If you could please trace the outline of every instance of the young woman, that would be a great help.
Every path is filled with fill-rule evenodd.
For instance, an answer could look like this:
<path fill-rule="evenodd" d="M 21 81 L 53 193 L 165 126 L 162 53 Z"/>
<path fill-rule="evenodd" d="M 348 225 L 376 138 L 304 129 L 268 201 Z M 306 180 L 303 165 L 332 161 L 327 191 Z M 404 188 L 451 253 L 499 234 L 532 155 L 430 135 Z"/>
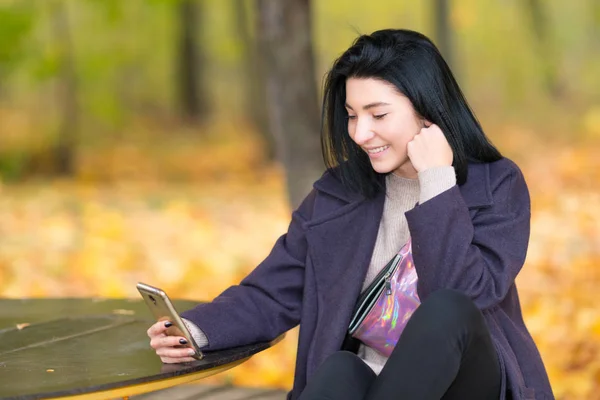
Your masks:
<path fill-rule="evenodd" d="M 183 313 L 199 345 L 208 351 L 271 340 L 300 323 L 294 386 L 288 399 L 553 399 L 553 395 L 540 355 L 523 321 L 515 281 L 526 257 L 530 225 L 530 200 L 527 186 L 518 166 L 501 155 L 488 140 L 438 50 L 426 36 L 409 30 L 383 30 L 359 37 L 334 64 L 325 84 L 322 145 L 328 169 L 293 215 L 288 232 L 279 238 L 269 256 L 239 284 L 226 290 L 214 300 Z M 186 350 L 175 348 L 181 338 L 164 336 L 165 325 L 157 323 L 148 330 L 152 346 L 165 363 L 192 361 Z M 364 303 L 366 294 L 374 292 L 378 302 Z M 367 304 L 366 313 L 358 309 L 358 304 Z"/>

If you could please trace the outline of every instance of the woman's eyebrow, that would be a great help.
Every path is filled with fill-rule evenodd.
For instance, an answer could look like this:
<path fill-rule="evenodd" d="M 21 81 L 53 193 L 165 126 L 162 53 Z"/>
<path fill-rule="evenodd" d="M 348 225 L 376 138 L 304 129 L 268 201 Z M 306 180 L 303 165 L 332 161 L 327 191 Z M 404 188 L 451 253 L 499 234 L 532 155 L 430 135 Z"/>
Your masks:
<path fill-rule="evenodd" d="M 391 105 L 391 104 L 383 102 L 375 102 L 366 105 L 362 107 L 364 109 L 362 110 L 367 110 L 371 108 L 382 106 Z M 352 110 L 354 109 L 347 103 L 345 103 L 345 107 Z"/>

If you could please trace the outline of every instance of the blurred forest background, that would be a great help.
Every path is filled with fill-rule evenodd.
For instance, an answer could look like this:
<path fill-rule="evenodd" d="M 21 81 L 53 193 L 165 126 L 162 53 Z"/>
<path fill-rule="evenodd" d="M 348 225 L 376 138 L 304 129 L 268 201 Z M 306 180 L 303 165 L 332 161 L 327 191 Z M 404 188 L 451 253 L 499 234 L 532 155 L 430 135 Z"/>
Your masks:
<path fill-rule="evenodd" d="M 370 1 L 328 0 L 0 0 L 0 297 L 137 297 L 136 281 L 159 285 L 174 297 L 209 300 L 239 280 L 267 255 L 275 239 L 286 230 L 291 210 L 322 170 L 318 145 L 321 78 L 336 58 L 358 34 L 390 27 L 412 28 L 428 35 L 440 46 L 489 136 L 505 155 L 519 163 L 529 183 L 533 202 L 531 243 L 526 264 L 518 280 L 526 321 L 543 355 L 557 399 L 600 399 L 600 309 L 597 295 L 600 277 L 600 0 L 487 0 Z M 277 346 L 213 380 L 237 384 L 291 388 L 297 337 L 294 330 Z"/>

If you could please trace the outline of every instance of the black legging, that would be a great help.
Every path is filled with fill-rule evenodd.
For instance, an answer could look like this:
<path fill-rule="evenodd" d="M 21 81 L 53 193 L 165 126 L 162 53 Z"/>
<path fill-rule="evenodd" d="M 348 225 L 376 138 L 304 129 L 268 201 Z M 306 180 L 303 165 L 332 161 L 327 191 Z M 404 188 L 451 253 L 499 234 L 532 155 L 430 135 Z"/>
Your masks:
<path fill-rule="evenodd" d="M 346 351 L 339 351 L 327 358 L 310 379 L 299 400 L 371 400 L 486 399 L 496 400 L 500 397 L 501 373 L 498 358 L 482 314 L 468 297 L 458 292 L 450 290 L 440 290 L 430 295 L 413 314 L 390 357 L 378 377 L 356 354 Z"/>

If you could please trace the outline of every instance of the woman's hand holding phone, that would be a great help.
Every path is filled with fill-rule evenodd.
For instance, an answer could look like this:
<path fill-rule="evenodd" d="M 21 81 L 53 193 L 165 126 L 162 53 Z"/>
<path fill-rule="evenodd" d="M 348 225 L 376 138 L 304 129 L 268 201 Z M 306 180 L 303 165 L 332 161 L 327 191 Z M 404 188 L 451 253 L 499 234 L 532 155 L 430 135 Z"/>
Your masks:
<path fill-rule="evenodd" d="M 173 325 L 168 321 L 159 321 L 151 326 L 147 331 L 147 333 L 150 339 L 150 344 L 162 361 L 164 363 L 173 363 L 192 362 L 197 360 L 191 356 L 195 355 L 195 351 L 188 347 L 179 347 L 188 344 L 187 339 L 182 336 L 168 336 L 166 330 Z"/>
<path fill-rule="evenodd" d="M 151 346 L 164 363 L 173 363 L 190 362 L 202 359 L 203 355 L 201 350 L 197 345 L 184 322 L 180 317 L 172 303 L 167 295 L 162 289 L 139 282 L 136 286 L 152 314 L 157 322 L 148 329 L 147 333 L 151 341 Z"/>

